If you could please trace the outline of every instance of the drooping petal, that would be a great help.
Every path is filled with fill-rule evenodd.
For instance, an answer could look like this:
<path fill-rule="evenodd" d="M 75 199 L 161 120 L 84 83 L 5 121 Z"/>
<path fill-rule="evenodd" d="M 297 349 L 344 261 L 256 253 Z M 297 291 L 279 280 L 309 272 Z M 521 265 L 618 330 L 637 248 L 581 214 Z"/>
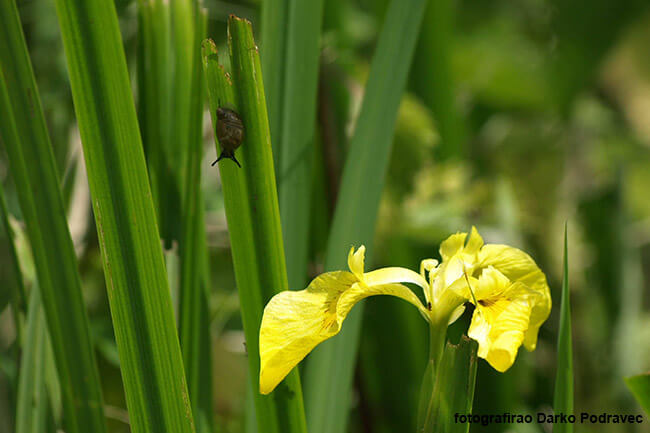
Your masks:
<path fill-rule="evenodd" d="M 391 268 L 367 273 L 362 280 L 352 273 L 340 271 L 326 273 L 316 277 L 304 291 L 286 291 L 274 296 L 265 308 L 260 331 L 260 393 L 269 394 L 280 382 L 316 345 L 338 333 L 345 318 L 355 304 L 368 296 L 384 294 L 396 296 L 414 304 L 426 319 L 428 312 L 414 293 L 407 286 L 393 283 L 403 276 L 407 282 L 416 282 L 421 278 L 417 273 L 399 268 Z M 350 253 L 352 269 L 362 265 L 363 258 Z"/>
<path fill-rule="evenodd" d="M 531 311 L 533 302 L 537 295 L 521 282 L 511 283 L 503 274 L 491 267 L 484 270 L 473 290 L 478 304 L 475 310 L 469 330 L 468 335 L 479 343 L 478 355 L 488 361 L 496 370 L 503 372 L 511 366 L 529 328 Z"/>
<path fill-rule="evenodd" d="M 351 273 L 343 271 L 324 273 L 314 279 L 306 289 L 301 291 L 284 291 L 274 296 L 265 307 L 260 330 L 260 393 L 269 394 L 292 369 L 296 365 L 319 343 L 337 333 L 340 327 L 337 317 L 337 304 L 341 295 L 359 280 Z"/>
<path fill-rule="evenodd" d="M 467 335 L 479 343 L 478 356 L 484 359 L 499 372 L 504 372 L 512 366 L 524 338 L 524 331 L 528 324 L 528 315 L 530 308 L 526 303 L 512 302 L 503 307 L 500 320 L 492 324 L 480 310 L 475 311 Z M 502 304 L 506 301 L 498 301 Z"/>
<path fill-rule="evenodd" d="M 523 283 L 531 291 L 537 295 L 532 300 L 532 307 L 529 327 L 524 336 L 524 345 L 528 351 L 534 350 L 536 346 L 539 327 L 549 316 L 552 302 L 548 285 L 545 276 L 530 256 L 519 249 L 499 244 L 487 244 L 480 251 L 478 257 L 478 267 L 487 267 L 492 266 L 511 281 Z"/>

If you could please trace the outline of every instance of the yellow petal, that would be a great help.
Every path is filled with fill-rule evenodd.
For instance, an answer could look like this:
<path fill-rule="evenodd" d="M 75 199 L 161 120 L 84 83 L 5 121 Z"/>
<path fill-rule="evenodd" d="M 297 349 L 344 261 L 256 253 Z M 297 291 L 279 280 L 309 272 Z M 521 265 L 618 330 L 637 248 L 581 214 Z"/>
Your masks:
<path fill-rule="evenodd" d="M 448 262 L 444 263 L 441 270 L 444 281 L 444 285 L 447 287 L 451 286 L 454 282 L 463 277 L 466 271 L 464 263 L 459 256 L 453 256 Z"/>
<path fill-rule="evenodd" d="M 350 272 L 338 271 L 323 274 L 314 279 L 306 289 L 301 291 L 284 291 L 274 296 L 265 307 L 260 330 L 260 393 L 269 394 L 291 370 L 297 364 L 319 343 L 337 333 L 340 328 L 336 313 L 338 300 L 342 294 L 359 280 Z"/>
<path fill-rule="evenodd" d="M 456 234 L 449 236 L 446 240 L 441 243 L 439 250 L 443 260 L 444 261 L 448 260 L 459 252 L 463 247 L 468 233 L 456 233 Z"/>
<path fill-rule="evenodd" d="M 417 296 L 406 286 L 399 284 L 384 284 L 373 286 L 367 286 L 361 283 L 353 285 L 350 290 L 344 292 L 341 296 L 337 306 L 337 314 L 339 323 L 342 323 L 345 318 L 354 305 L 363 299 L 370 296 L 377 295 L 391 295 L 402 299 L 417 307 L 423 316 L 428 320 L 428 310 L 422 304 Z"/>
<path fill-rule="evenodd" d="M 398 267 L 387 267 L 372 271 L 364 274 L 364 280 L 366 284 L 370 286 L 375 285 L 397 283 L 410 283 L 418 285 L 425 291 L 428 287 L 428 283 L 421 275 L 409 269 Z"/>
<path fill-rule="evenodd" d="M 448 321 L 448 325 L 450 325 L 454 323 L 457 319 L 461 317 L 464 312 L 466 308 L 464 304 L 456 308 L 452 313 Z"/>
<path fill-rule="evenodd" d="M 548 318 L 551 308 L 551 302 L 550 291 L 544 274 L 529 255 L 518 249 L 504 245 L 494 244 L 487 244 L 480 251 L 478 255 L 479 267 L 485 267 L 492 266 L 512 282 L 521 282 L 537 295 L 531 300 L 532 308 L 529 327 L 524 337 L 524 345 L 528 351 L 534 350 L 536 346 L 538 330 L 542 323 Z"/>
<path fill-rule="evenodd" d="M 348 257 L 348 266 L 350 270 L 358 279 L 362 279 L 364 271 L 365 251 L 365 246 L 361 245 L 355 253 L 354 247 L 351 248 Z"/>
<path fill-rule="evenodd" d="M 479 304 L 475 310 L 468 332 L 468 336 L 474 339 L 479 343 L 478 356 L 485 359 L 498 371 L 504 372 L 513 364 L 519 348 L 524 340 L 524 334 L 528 331 L 531 308 L 530 299 L 531 291 L 522 283 L 509 284 L 505 289 L 495 288 L 495 292 L 500 294 L 491 298 L 478 299 Z M 493 284 L 487 282 L 483 284 Z"/>
<path fill-rule="evenodd" d="M 479 234 L 476 228 L 472 225 L 471 233 L 466 245 L 463 250 L 463 253 L 468 254 L 474 254 L 478 253 L 481 248 L 485 244 L 482 238 Z"/>
<path fill-rule="evenodd" d="M 316 345 L 338 333 L 345 318 L 354 305 L 365 297 L 382 294 L 397 296 L 415 305 L 425 317 L 428 312 L 422 305 L 418 298 L 408 287 L 393 282 L 401 276 L 415 280 L 422 277 L 412 271 L 391 268 L 364 274 L 368 277 L 361 280 L 353 273 L 340 271 L 326 273 L 316 277 L 304 291 L 286 291 L 274 296 L 265 308 L 260 331 L 260 393 L 269 394 L 281 381 Z M 350 254 L 351 269 L 357 269 L 360 262 L 362 267 L 363 257 L 355 254 Z M 377 282 L 392 282 L 370 285 L 366 284 L 365 279 Z"/>
<path fill-rule="evenodd" d="M 438 260 L 432 259 L 425 259 L 421 261 L 420 268 L 420 273 L 423 278 L 426 278 L 426 274 L 437 267 L 439 263 Z"/>
<path fill-rule="evenodd" d="M 433 301 L 433 306 L 430 315 L 432 319 L 437 322 L 443 320 L 450 324 L 459 318 L 462 314 L 464 310 L 463 306 L 470 297 L 469 289 L 467 291 L 467 284 L 464 278 L 458 278 L 453 284 L 437 293 Z M 440 278 L 433 281 L 439 286 Z"/>
<path fill-rule="evenodd" d="M 477 283 L 472 285 L 472 289 L 477 300 L 502 297 L 505 291 L 510 285 L 511 281 L 501 272 L 492 266 L 488 266 L 487 268 L 483 269 L 478 279 L 477 280 L 471 279 Z"/>

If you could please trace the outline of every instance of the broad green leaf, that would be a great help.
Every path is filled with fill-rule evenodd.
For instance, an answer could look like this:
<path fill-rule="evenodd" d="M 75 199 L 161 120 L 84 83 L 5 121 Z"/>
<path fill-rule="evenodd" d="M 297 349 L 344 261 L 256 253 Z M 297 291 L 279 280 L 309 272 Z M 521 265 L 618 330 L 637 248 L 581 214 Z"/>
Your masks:
<path fill-rule="evenodd" d="M 326 270 L 345 269 L 346 251 L 353 245 L 365 244 L 371 253 L 379 203 L 387 170 L 398 107 L 405 85 L 426 3 L 426 0 L 393 0 L 389 7 L 372 62 L 363 102 L 345 166 L 328 245 L 325 266 Z M 335 338 L 320 345 L 310 356 L 305 378 L 305 403 L 310 433 L 343 433 L 346 428 L 350 401 L 352 378 L 356 357 L 363 308 L 360 304 L 349 315 L 341 333 Z"/>
<path fill-rule="evenodd" d="M 92 431 L 99 433 L 106 431 L 100 383 L 90 338 L 88 321 L 82 296 L 76 258 L 68 229 L 58 174 L 24 37 L 21 28 L 17 9 L 13 0 L 0 0 L 0 138 L 6 150 L 31 245 L 45 313 L 52 341 L 61 388 L 66 430 L 71 433 Z"/>
<path fill-rule="evenodd" d="M 71 84 L 72 94 L 85 157 L 109 300 L 114 327 L 132 432 L 188 433 L 195 432 L 168 283 L 142 145 L 114 3 L 98 0 L 56 0 L 56 5 Z"/>
<path fill-rule="evenodd" d="M 564 247 L 564 271 L 560 312 L 560 323 L 557 350 L 557 366 L 554 397 L 554 414 L 573 414 L 573 367 L 571 319 L 569 284 L 568 273 L 569 271 L 568 256 L 567 228 L 565 224 Z M 554 432 L 569 433 L 573 432 L 573 424 L 569 423 L 559 423 L 554 426 Z"/>
<path fill-rule="evenodd" d="M 305 432 L 306 428 L 299 374 L 293 371 L 271 395 L 265 397 L 258 392 L 259 364 L 259 329 L 265 304 L 275 294 L 288 288 L 270 136 L 259 55 L 253 37 L 251 24 L 232 15 L 228 24 L 232 81 L 219 64 L 216 47 L 212 41 L 206 40 L 203 45 L 203 56 L 213 128 L 217 126 L 217 109 L 222 106 L 234 109 L 241 117 L 245 130 L 245 139 L 235 153 L 243 168 L 226 158 L 218 162 L 223 185 L 225 206 L 237 285 L 239 291 L 251 380 L 259 432 Z"/>

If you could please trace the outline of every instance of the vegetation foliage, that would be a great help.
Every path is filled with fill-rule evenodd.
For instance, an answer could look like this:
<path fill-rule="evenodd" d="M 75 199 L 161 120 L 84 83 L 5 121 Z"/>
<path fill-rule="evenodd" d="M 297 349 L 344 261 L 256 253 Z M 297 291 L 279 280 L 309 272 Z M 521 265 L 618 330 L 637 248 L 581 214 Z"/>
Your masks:
<path fill-rule="evenodd" d="M 650 9 L 644 1 L 558 0 L 473 2 L 465 0 L 224 0 L 57 0 L 53 2 L 0 0 L 0 432 L 297 432 L 327 433 L 435 430 L 505 432 L 573 431 L 568 425 L 457 425 L 449 416 L 453 411 L 527 414 L 565 412 L 648 414 L 650 349 L 650 67 L 647 50 L 650 33 Z M 506 244 L 529 253 L 546 277 L 554 305 L 532 352 L 521 351 L 506 373 L 494 371 L 468 333 L 479 299 L 467 297 L 465 312 L 448 328 L 448 341 L 434 341 L 440 357 L 429 354 L 430 328 L 408 304 L 377 295 L 352 308 L 339 334 L 317 348 L 268 395 L 259 394 L 260 328 L 265 307 L 277 292 L 304 289 L 316 276 L 345 269 L 349 248 L 366 245 L 366 271 L 391 266 L 415 270 L 422 258 L 445 259 L 437 250 L 443 239 L 476 226 L 488 244 Z M 219 107 L 232 109 L 242 118 L 245 139 L 235 152 L 241 168 L 227 158 L 210 167 L 222 149 L 216 135 Z M 427 298 L 409 282 L 406 296 L 426 317 Z M 650 420 L 641 425 L 606 425 L 608 433 L 644 432 Z M 434 357 L 450 375 L 432 374 Z"/>

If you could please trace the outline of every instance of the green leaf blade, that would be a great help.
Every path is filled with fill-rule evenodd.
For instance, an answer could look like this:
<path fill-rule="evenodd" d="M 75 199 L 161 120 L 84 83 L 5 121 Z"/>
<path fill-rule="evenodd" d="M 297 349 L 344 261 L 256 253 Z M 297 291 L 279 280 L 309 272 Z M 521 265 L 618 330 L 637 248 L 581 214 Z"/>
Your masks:
<path fill-rule="evenodd" d="M 260 395 L 258 388 L 260 362 L 259 353 L 259 329 L 265 304 L 274 294 L 287 289 L 287 279 L 270 138 L 260 61 L 249 21 L 231 16 L 228 27 L 232 70 L 232 82 L 218 63 L 216 47 L 211 40 L 204 41 L 203 54 L 213 127 L 217 125 L 216 111 L 219 106 L 233 107 L 239 114 L 245 126 L 245 140 L 236 152 L 242 168 L 226 159 L 219 163 L 236 280 L 240 297 L 253 397 L 254 395 L 258 432 L 306 432 L 306 427 L 300 382 L 297 370 L 291 372 L 277 390 L 268 396 Z"/>
<path fill-rule="evenodd" d="M 0 137 L 9 157 L 11 172 L 18 191 L 19 200 L 32 248 L 33 256 L 60 380 L 66 430 L 72 432 L 106 432 L 103 412 L 103 401 L 81 288 L 76 259 L 67 224 L 56 166 L 29 57 L 16 6 L 13 0 L 1 0 L 0 8 Z"/>
<path fill-rule="evenodd" d="M 192 65 L 190 125 L 188 129 L 187 140 L 189 144 L 185 173 L 183 231 L 180 246 L 181 272 L 179 318 L 179 334 L 183 359 L 196 426 L 199 433 L 213 431 L 210 320 L 208 308 L 210 287 L 204 213 L 204 200 L 201 186 L 203 146 L 202 133 L 202 121 L 204 97 L 204 84 L 201 57 L 201 41 L 205 35 L 207 16 L 205 9 L 197 8 L 194 35 Z"/>
<path fill-rule="evenodd" d="M 195 432 L 172 305 L 138 125 L 115 8 L 113 2 L 70 0 L 57 0 L 56 4 L 67 62 L 74 104 L 82 140 L 116 339 L 119 353 L 132 432 L 190 433 Z"/>
<path fill-rule="evenodd" d="M 554 413 L 568 415 L 573 414 L 573 371 L 572 342 L 571 321 L 570 298 L 568 274 L 569 270 L 568 259 L 568 252 L 567 229 L 565 225 L 564 246 L 564 261 L 563 263 L 564 271 L 560 312 L 560 322 L 558 343 L 557 350 L 557 367 L 554 396 Z M 562 433 L 571 433 L 573 430 L 573 424 L 569 423 L 560 423 L 555 425 L 554 431 Z"/>

